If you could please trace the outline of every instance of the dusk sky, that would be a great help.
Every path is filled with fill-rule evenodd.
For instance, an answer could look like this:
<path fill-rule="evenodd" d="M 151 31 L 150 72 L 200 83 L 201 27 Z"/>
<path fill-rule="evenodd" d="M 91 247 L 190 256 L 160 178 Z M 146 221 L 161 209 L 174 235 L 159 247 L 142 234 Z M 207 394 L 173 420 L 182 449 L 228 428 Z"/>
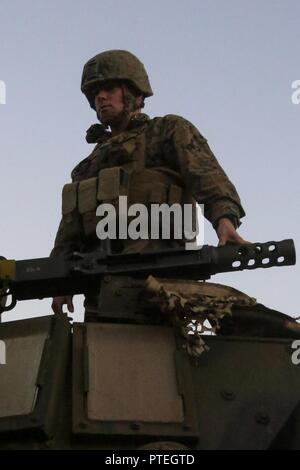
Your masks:
<path fill-rule="evenodd" d="M 93 146 L 85 142 L 85 130 L 98 120 L 80 90 L 82 68 L 86 61 L 99 52 L 109 49 L 126 49 L 137 55 L 145 64 L 155 96 L 146 100 L 145 111 L 150 117 L 177 114 L 191 121 L 207 139 L 218 160 L 238 190 L 246 213 L 239 231 L 245 239 L 255 242 L 293 238 L 299 251 L 300 235 L 300 178 L 299 145 L 300 99 L 292 99 L 292 83 L 300 79 L 299 60 L 300 45 L 299 36 L 300 2 L 295 0 L 227 0 L 188 0 L 184 2 L 132 0 L 55 0 L 49 1 L 19 0 L 1 0 L 0 63 L 1 183 L 0 188 L 0 254 L 7 258 L 22 259 L 49 256 L 60 218 L 62 186 L 69 181 L 72 168 L 92 151 Z M 213 276 L 212 281 L 229 285 L 243 291 L 267 306 L 295 316 L 300 315 L 300 301 L 298 296 L 300 269 L 299 266 L 256 270 Z M 50 314 L 51 300 L 20 302 L 12 312 L 2 316 L 5 320 Z M 205 228 L 205 244 L 217 245 L 217 236 L 208 222 Z M 76 299 L 76 319 L 82 319 L 82 295 Z"/>

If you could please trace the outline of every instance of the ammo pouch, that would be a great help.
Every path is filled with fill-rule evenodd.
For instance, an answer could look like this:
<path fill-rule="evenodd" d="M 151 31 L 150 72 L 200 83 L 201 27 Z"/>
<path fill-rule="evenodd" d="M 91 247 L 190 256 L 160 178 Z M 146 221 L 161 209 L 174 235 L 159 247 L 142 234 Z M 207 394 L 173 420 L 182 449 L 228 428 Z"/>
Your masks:
<path fill-rule="evenodd" d="M 171 205 L 177 203 L 182 205 L 183 189 L 173 177 L 155 169 L 142 169 L 134 170 L 130 172 L 121 167 L 113 167 L 100 170 L 98 177 L 94 177 L 74 183 L 66 184 L 63 189 L 62 211 L 66 229 L 70 237 L 75 236 L 79 225 L 83 228 L 85 236 L 89 237 L 96 233 L 96 226 L 101 217 L 96 217 L 96 210 L 99 205 L 104 203 L 108 203 L 114 206 L 117 219 L 120 217 L 119 196 L 127 196 L 127 208 L 131 205 L 137 203 L 144 204 L 150 213 L 151 204 L 161 204 L 165 203 Z"/>
<path fill-rule="evenodd" d="M 149 169 L 145 168 L 140 170 L 136 170 L 131 173 L 130 177 L 129 204 L 140 203 L 146 205 L 149 209 L 151 204 L 161 204 L 166 203 L 170 205 L 176 203 L 182 204 L 182 189 L 172 177 L 154 168 Z"/>
<path fill-rule="evenodd" d="M 78 236 L 79 231 L 83 229 L 84 234 L 87 238 L 96 234 L 96 226 L 100 218 L 96 216 L 97 207 L 102 203 L 108 203 L 114 205 L 117 215 L 119 210 L 118 203 L 120 195 L 128 195 L 128 175 L 121 166 L 100 170 L 98 177 L 94 177 L 83 180 L 79 182 L 72 183 L 64 185 L 62 196 L 62 213 L 65 227 L 70 238 Z"/>
<path fill-rule="evenodd" d="M 178 204 L 191 203 L 191 197 L 187 198 L 188 190 L 183 190 L 183 180 L 179 173 L 166 167 L 160 167 L 146 168 L 145 163 L 145 133 L 141 131 L 134 138 L 122 143 L 120 149 L 127 152 L 128 160 L 121 166 L 117 166 L 101 169 L 97 176 L 83 180 L 79 182 L 65 185 L 63 192 L 63 216 L 70 232 L 78 229 L 78 223 L 87 237 L 96 236 L 96 226 L 100 218 L 96 216 L 97 207 L 101 204 L 108 203 L 115 207 L 117 221 L 120 215 L 119 196 L 127 196 L 127 211 L 130 205 L 137 203 L 146 205 L 149 215 L 151 204 Z"/>
<path fill-rule="evenodd" d="M 77 201 L 78 183 L 70 183 L 63 186 L 62 197 L 62 212 L 64 232 L 64 238 L 71 241 L 75 237 L 80 235 L 81 231 L 81 223 L 79 214 L 77 208 Z"/>
<path fill-rule="evenodd" d="M 62 212 L 64 225 L 64 229 L 66 230 L 68 238 L 77 238 L 84 230 L 84 234 L 88 237 L 93 233 L 95 233 L 96 226 L 97 188 L 97 177 L 94 177 L 78 182 L 66 184 L 63 189 L 62 196 Z"/>
<path fill-rule="evenodd" d="M 144 204 L 147 208 L 150 216 L 152 204 L 168 204 L 169 206 L 176 204 L 193 203 L 190 197 L 189 201 L 185 192 L 179 183 L 178 177 L 155 168 L 151 169 L 146 168 L 129 171 L 121 167 L 113 167 L 100 170 L 98 177 L 94 177 L 75 183 L 71 183 L 64 186 L 63 191 L 63 196 L 62 211 L 66 229 L 68 233 L 68 238 L 78 235 L 78 230 L 82 229 L 87 238 L 96 234 L 96 226 L 100 218 L 96 216 L 97 207 L 101 204 L 106 203 L 110 204 L 115 208 L 117 220 L 123 215 L 120 212 L 123 206 L 119 206 L 119 196 L 127 196 L 127 210 L 130 205 L 137 203 Z M 171 238 L 174 231 L 174 226 L 171 230 Z M 193 209 L 193 218 L 196 213 Z M 171 226 L 173 224 L 171 215 Z"/>
<path fill-rule="evenodd" d="M 158 170 L 144 168 L 131 170 L 120 167 L 115 167 L 99 171 L 97 199 L 98 203 L 109 203 L 113 205 L 116 211 L 117 222 L 124 215 L 121 211 L 127 209 L 134 204 L 142 204 L 146 206 L 150 215 L 151 204 L 161 204 L 165 203 L 169 205 L 176 203 L 182 204 L 182 188 L 177 184 L 175 184 L 174 178 Z M 119 205 L 119 196 L 127 196 L 127 202 L 126 209 L 123 205 Z M 133 217 L 127 217 L 128 224 Z M 148 219 L 148 226 L 150 229 L 150 219 Z"/>

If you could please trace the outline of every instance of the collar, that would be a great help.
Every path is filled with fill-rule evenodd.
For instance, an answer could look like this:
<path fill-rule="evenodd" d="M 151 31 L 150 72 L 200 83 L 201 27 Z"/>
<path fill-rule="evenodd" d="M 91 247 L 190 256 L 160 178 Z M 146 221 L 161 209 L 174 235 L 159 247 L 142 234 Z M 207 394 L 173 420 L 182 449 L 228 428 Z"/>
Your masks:
<path fill-rule="evenodd" d="M 104 125 L 96 123 L 98 124 L 94 124 L 87 129 L 86 134 L 86 141 L 89 143 L 103 143 L 107 141 L 107 140 L 111 138 L 111 133 Z M 150 121 L 150 117 L 144 113 L 138 113 L 131 117 L 126 132 L 140 127 L 144 125 Z"/>
<path fill-rule="evenodd" d="M 131 117 L 127 130 L 131 130 L 142 126 L 150 121 L 150 117 L 147 114 L 143 113 L 138 113 Z"/>

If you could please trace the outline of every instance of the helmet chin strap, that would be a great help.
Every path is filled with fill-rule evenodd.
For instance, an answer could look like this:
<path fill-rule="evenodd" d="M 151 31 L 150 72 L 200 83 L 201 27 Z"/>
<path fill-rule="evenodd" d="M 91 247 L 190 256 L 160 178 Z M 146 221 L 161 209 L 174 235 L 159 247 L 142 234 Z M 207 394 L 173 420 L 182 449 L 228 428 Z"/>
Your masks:
<path fill-rule="evenodd" d="M 124 109 L 124 113 L 129 114 L 139 109 L 139 107 L 136 102 L 136 97 L 128 88 L 125 84 L 122 84 L 121 86 L 123 94 Z"/>

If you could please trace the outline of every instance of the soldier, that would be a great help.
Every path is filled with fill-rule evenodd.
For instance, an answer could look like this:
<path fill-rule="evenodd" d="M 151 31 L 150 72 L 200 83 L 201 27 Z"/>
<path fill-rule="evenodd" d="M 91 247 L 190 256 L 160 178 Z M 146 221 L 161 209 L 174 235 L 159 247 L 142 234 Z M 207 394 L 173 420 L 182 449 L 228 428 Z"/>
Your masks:
<path fill-rule="evenodd" d="M 75 250 L 90 251 L 101 243 L 96 234 L 96 207 L 102 202 L 115 202 L 118 196 L 127 194 L 130 202 L 181 204 L 194 199 L 199 203 L 204 204 L 204 215 L 212 224 L 216 231 L 221 246 L 228 242 L 245 243 L 236 230 L 245 214 L 236 190 L 217 161 L 205 139 L 193 125 L 182 117 L 171 115 L 151 119 L 145 114 L 141 113 L 145 99 L 153 95 L 147 74 L 143 65 L 132 53 L 122 50 L 110 50 L 99 54 L 88 61 L 84 67 L 82 78 L 81 89 L 94 109 L 101 124 L 94 124 L 87 132 L 87 141 L 96 145 L 92 153 L 75 167 L 72 172 L 72 183 L 65 186 L 63 192 L 63 214 L 51 256 L 70 253 Z M 173 241 L 159 240 L 120 241 L 116 240 L 114 244 L 114 251 L 145 251 L 174 246 Z M 52 307 L 55 313 L 62 312 L 62 306 L 66 303 L 70 313 L 74 311 L 71 297 L 58 297 L 53 299 Z"/>

